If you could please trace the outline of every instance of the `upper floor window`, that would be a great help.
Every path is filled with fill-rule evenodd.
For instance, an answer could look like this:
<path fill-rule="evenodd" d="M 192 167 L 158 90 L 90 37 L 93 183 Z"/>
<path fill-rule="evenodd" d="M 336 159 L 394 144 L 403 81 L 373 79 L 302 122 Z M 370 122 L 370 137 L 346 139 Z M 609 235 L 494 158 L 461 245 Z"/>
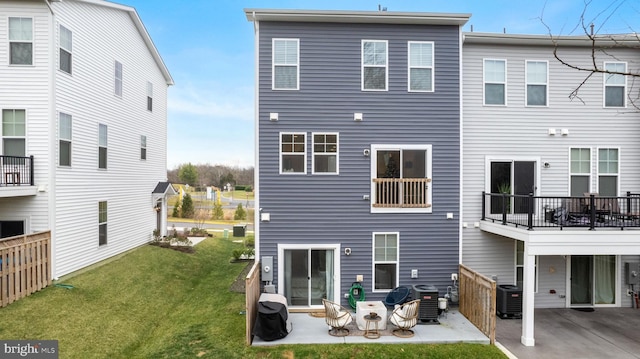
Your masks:
<path fill-rule="evenodd" d="M 26 110 L 8 109 L 2 110 L 2 147 L 3 155 L 7 156 L 26 157 Z"/>
<path fill-rule="evenodd" d="M 107 201 L 101 201 L 98 203 L 99 235 L 99 246 L 106 245 L 107 243 Z"/>
<path fill-rule="evenodd" d="M 387 69 L 388 59 L 388 55 L 387 48 L 389 43 L 385 40 L 362 40 L 362 68 L 361 72 L 362 90 L 387 91 L 388 73 Z"/>
<path fill-rule="evenodd" d="M 372 165 L 372 182 L 371 193 L 372 205 L 371 212 L 383 213 L 388 212 L 431 212 L 432 191 L 431 186 L 431 158 L 432 154 L 431 145 L 372 145 L 371 157 Z"/>
<path fill-rule="evenodd" d="M 526 61 L 526 92 L 527 106 L 547 106 L 548 63 L 545 61 Z"/>
<path fill-rule="evenodd" d="M 506 105 L 506 60 L 484 59 L 484 105 Z"/>
<path fill-rule="evenodd" d="M 272 74 L 272 88 L 275 90 L 299 90 L 299 39 L 273 39 L 273 57 L 272 61 L 273 65 Z"/>
<path fill-rule="evenodd" d="M 313 163 L 313 173 L 323 173 L 338 174 L 338 133 L 313 133 L 313 155 L 312 159 Z"/>
<path fill-rule="evenodd" d="M 398 280 L 399 252 L 399 233 L 373 233 L 373 271 L 372 275 L 374 284 L 373 291 L 387 291 L 397 287 Z"/>
<path fill-rule="evenodd" d="M 59 166 L 71 166 L 71 159 L 72 137 L 72 116 L 64 113 L 59 113 Z"/>
<path fill-rule="evenodd" d="M 408 42 L 409 60 L 409 79 L 408 84 L 409 86 L 408 91 L 426 92 L 430 92 L 434 90 L 434 64 L 434 46 L 433 42 Z"/>
<path fill-rule="evenodd" d="M 605 62 L 604 67 L 605 71 L 614 72 L 616 73 L 604 73 L 604 85 L 605 89 L 604 104 L 605 107 L 625 107 L 626 103 L 625 99 L 626 93 L 626 76 L 622 74 L 626 72 L 626 63 L 620 62 Z"/>
<path fill-rule="evenodd" d="M 153 85 L 151 82 L 147 82 L 147 109 L 148 111 L 152 111 L 153 107 Z"/>
<path fill-rule="evenodd" d="M 71 74 L 72 70 L 72 32 L 68 29 L 61 25 L 60 26 L 60 47 L 59 51 L 60 55 L 60 70 Z"/>
<path fill-rule="evenodd" d="M 598 194 L 601 196 L 612 196 L 610 197 L 618 196 L 619 157 L 619 150 L 616 148 L 598 148 Z"/>
<path fill-rule="evenodd" d="M 146 136 L 142 135 L 140 137 L 140 159 L 142 160 L 146 160 L 147 158 L 147 140 Z"/>
<path fill-rule="evenodd" d="M 120 96 L 122 96 L 123 88 L 123 67 L 121 62 L 115 61 L 114 70 L 114 91 L 115 95 Z"/>
<path fill-rule="evenodd" d="M 107 167 L 107 125 L 99 124 L 99 144 L 98 148 L 99 152 L 98 164 L 99 164 L 98 168 L 102 169 L 106 169 Z"/>
<path fill-rule="evenodd" d="M 9 46 L 10 48 L 9 63 L 13 65 L 33 65 L 33 18 L 15 17 L 9 17 Z"/>
<path fill-rule="evenodd" d="M 590 148 L 570 148 L 570 196 L 575 197 L 580 197 L 589 192 L 591 187 L 591 152 Z"/>
<path fill-rule="evenodd" d="M 280 133 L 280 173 L 299 173 L 306 174 L 306 133 Z"/>

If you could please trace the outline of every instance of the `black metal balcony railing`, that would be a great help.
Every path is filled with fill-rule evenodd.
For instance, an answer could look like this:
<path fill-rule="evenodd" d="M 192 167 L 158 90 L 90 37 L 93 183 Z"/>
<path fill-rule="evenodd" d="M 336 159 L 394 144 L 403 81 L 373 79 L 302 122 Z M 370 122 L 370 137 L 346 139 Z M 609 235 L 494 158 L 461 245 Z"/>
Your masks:
<path fill-rule="evenodd" d="M 15 186 L 34 186 L 34 157 L 32 156 L 27 157 L 9 156 L 2 155 L 0 158 L 0 187 Z"/>
<path fill-rule="evenodd" d="M 495 222 L 518 227 L 524 227 L 530 230 L 536 228 L 562 228 L 570 227 L 587 228 L 591 230 L 598 228 L 621 228 L 640 227 L 640 194 L 628 192 L 625 197 L 617 197 L 599 196 L 592 194 L 579 197 L 560 197 L 524 195 L 516 195 L 482 192 L 482 220 Z"/>

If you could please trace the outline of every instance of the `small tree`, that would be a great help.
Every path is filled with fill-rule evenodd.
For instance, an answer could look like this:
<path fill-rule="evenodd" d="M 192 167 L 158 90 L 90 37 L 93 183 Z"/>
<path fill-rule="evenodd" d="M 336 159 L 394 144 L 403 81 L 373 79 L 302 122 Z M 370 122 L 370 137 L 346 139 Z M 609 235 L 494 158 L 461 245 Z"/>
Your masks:
<path fill-rule="evenodd" d="M 201 208 L 195 211 L 194 220 L 195 218 L 195 228 L 199 231 L 203 229 L 205 221 L 209 218 L 210 215 L 209 210 Z"/>
<path fill-rule="evenodd" d="M 184 197 L 183 199 L 181 208 L 182 212 L 182 218 L 192 218 L 194 215 L 194 207 L 193 202 L 191 197 L 187 192 Z"/>
<path fill-rule="evenodd" d="M 224 217 L 224 213 L 223 208 L 221 203 L 217 202 L 214 205 L 212 218 L 216 220 L 222 220 Z"/>
<path fill-rule="evenodd" d="M 178 199 L 173 207 L 172 217 L 177 218 L 181 217 L 180 216 L 180 206 L 181 204 L 179 199 Z"/>
<path fill-rule="evenodd" d="M 178 176 L 182 182 L 191 186 L 195 186 L 198 178 L 198 172 L 196 167 L 190 163 L 183 165 L 179 168 Z"/>
<path fill-rule="evenodd" d="M 237 208 L 234 215 L 234 220 L 246 220 L 247 215 L 245 210 L 243 209 L 242 204 L 238 204 Z"/>

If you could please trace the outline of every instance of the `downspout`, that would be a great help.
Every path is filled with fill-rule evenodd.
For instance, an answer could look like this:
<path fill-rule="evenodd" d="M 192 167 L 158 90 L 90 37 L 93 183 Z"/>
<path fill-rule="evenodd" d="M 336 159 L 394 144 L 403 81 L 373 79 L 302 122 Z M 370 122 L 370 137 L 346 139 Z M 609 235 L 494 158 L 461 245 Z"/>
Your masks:
<path fill-rule="evenodd" d="M 255 123 L 254 140 L 254 156 L 255 160 L 254 183 L 254 189 L 255 193 L 254 198 L 254 229 L 255 251 L 255 257 L 258 261 L 260 257 L 260 223 L 262 209 L 260 203 L 260 188 L 259 183 L 260 177 L 259 154 L 259 78 L 259 25 L 254 11 L 253 10 L 252 15 L 254 27 L 254 59 L 255 65 L 254 74 L 255 78 L 254 82 L 255 86 L 254 91 L 254 119 Z"/>

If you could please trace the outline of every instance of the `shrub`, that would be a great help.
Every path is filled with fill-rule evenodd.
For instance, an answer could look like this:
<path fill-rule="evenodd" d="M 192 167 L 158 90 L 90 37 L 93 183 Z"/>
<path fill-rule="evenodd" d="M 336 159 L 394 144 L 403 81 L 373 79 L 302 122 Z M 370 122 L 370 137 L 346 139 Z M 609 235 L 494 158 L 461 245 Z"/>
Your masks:
<path fill-rule="evenodd" d="M 245 189 L 246 192 L 252 192 L 253 190 L 252 191 L 252 186 L 247 186 Z"/>
<path fill-rule="evenodd" d="M 194 215 L 194 207 L 193 202 L 191 196 L 187 193 L 186 195 L 185 193 L 182 203 L 181 210 L 182 218 L 192 218 Z"/>
<path fill-rule="evenodd" d="M 255 240 L 254 236 L 248 236 L 245 240 L 244 244 L 245 244 L 246 247 L 255 247 Z"/>
<path fill-rule="evenodd" d="M 179 210 L 180 204 L 179 200 L 174 206 L 173 208 L 172 217 L 177 218 L 181 217 L 180 216 L 180 212 Z"/>
<path fill-rule="evenodd" d="M 242 204 L 238 204 L 237 208 L 234 215 L 234 220 L 246 220 L 247 216 L 247 214 L 245 210 L 243 209 Z"/>
<path fill-rule="evenodd" d="M 223 208 L 221 203 L 217 203 L 217 201 L 214 205 L 212 218 L 215 220 L 222 220 L 224 217 L 224 213 Z"/>
<path fill-rule="evenodd" d="M 245 190 L 245 186 L 243 185 L 236 185 L 234 189 L 237 191 L 241 191 Z"/>

